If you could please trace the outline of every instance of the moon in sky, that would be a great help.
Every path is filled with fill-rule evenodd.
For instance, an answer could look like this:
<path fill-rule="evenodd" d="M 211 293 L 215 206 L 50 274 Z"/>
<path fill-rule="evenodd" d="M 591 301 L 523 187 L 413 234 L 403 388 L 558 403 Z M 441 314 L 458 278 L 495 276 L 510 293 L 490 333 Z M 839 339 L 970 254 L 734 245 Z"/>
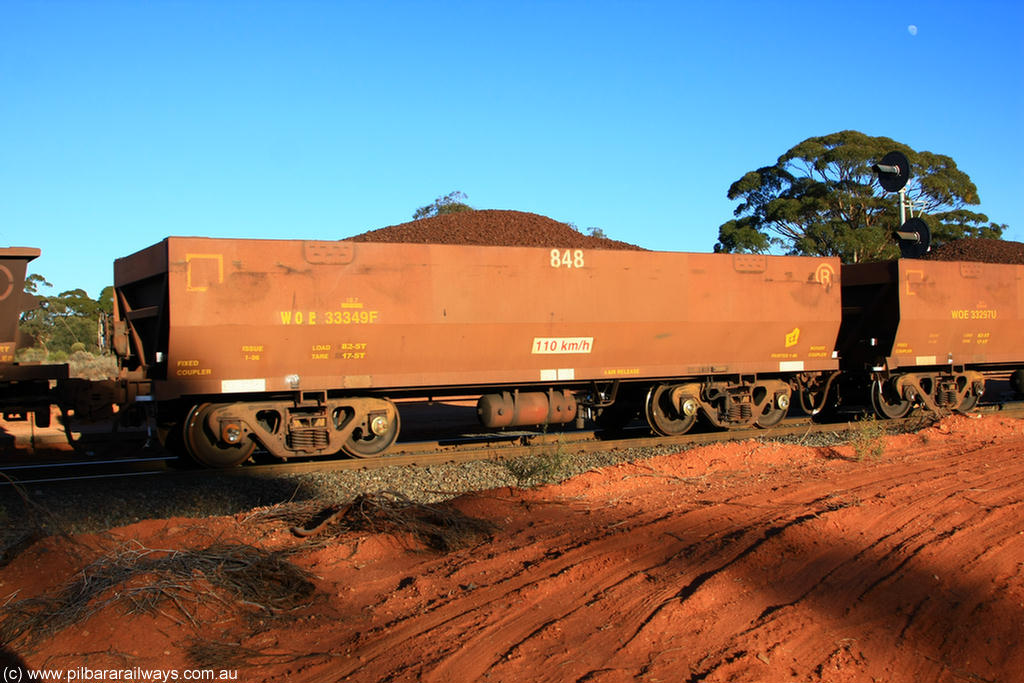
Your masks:
<path fill-rule="evenodd" d="M 918 27 L 912 24 L 907 27 L 908 32 L 912 36 L 916 36 L 918 32 Z"/>

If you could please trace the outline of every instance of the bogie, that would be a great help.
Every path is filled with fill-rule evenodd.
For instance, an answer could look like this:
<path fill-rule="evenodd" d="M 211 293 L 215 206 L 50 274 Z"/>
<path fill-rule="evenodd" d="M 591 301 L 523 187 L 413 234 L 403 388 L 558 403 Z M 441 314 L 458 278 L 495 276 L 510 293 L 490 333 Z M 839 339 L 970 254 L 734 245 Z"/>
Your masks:
<path fill-rule="evenodd" d="M 887 419 L 896 419 L 904 417 L 913 409 L 918 406 L 935 415 L 945 415 L 955 410 L 963 412 L 974 409 L 985 389 L 985 379 L 983 374 L 977 371 L 907 372 L 875 377 L 871 384 L 871 403 L 877 415 Z"/>
<path fill-rule="evenodd" d="M 229 404 L 197 403 L 188 413 L 182 428 L 183 444 L 187 453 L 201 463 L 213 467 L 232 467 L 249 460 L 258 445 L 274 456 L 284 460 L 296 457 L 346 454 L 353 457 L 368 457 L 384 453 L 397 439 L 400 423 L 397 407 L 388 399 L 356 397 L 345 399 L 329 399 L 304 403 L 281 401 L 236 402 Z"/>

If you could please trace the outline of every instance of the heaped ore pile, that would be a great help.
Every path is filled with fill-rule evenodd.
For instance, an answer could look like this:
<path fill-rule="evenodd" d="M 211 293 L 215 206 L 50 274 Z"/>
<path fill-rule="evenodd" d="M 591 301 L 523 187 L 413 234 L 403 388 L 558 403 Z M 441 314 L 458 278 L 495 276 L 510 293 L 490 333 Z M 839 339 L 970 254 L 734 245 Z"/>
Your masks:
<path fill-rule="evenodd" d="M 966 238 L 952 241 L 932 249 L 925 257 L 929 260 L 948 261 L 972 261 L 1005 264 L 1024 264 L 1024 243 L 1006 240 L 977 238 Z"/>
<path fill-rule="evenodd" d="M 352 241 L 473 245 L 638 250 L 643 248 L 625 242 L 587 235 L 579 232 L 569 225 L 538 214 L 508 210 L 473 210 L 441 215 L 382 228 L 347 238 Z"/>

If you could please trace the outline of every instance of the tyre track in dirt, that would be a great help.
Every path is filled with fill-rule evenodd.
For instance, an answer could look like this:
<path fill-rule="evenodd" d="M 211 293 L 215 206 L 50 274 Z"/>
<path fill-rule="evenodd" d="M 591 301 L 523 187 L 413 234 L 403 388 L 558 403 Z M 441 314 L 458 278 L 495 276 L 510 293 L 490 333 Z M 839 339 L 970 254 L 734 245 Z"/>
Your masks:
<path fill-rule="evenodd" d="M 544 582 L 569 580 L 575 585 L 559 595 L 559 601 L 575 607 L 539 622 L 521 619 L 519 615 L 487 620 L 488 626 L 473 634 L 462 646 L 465 651 L 473 651 L 482 645 L 495 649 L 500 646 L 503 650 L 490 664 L 480 661 L 469 663 L 457 657 L 446 663 L 443 657 L 434 662 L 429 679 L 444 680 L 457 671 L 474 679 L 496 664 L 510 657 L 531 639 L 575 617 L 590 619 L 580 615 L 583 606 L 592 608 L 606 598 L 615 602 L 618 614 L 608 617 L 620 623 L 640 622 L 637 633 L 666 605 L 677 600 L 682 602 L 704 582 L 754 550 L 790 524 L 798 524 L 814 516 L 809 515 L 786 521 L 777 521 L 792 514 L 791 509 L 764 515 L 749 535 L 759 537 L 752 544 L 742 543 L 748 534 L 731 531 L 725 534 L 714 528 L 713 521 L 689 523 L 674 516 L 647 520 L 636 520 L 631 524 L 617 523 L 617 529 L 584 543 L 574 542 L 545 552 L 543 557 L 525 562 L 523 570 L 487 587 L 487 592 L 477 594 L 472 611 L 477 618 L 481 610 L 501 610 L 503 605 L 539 606 L 531 595 L 542 590 Z M 633 585 L 653 580 L 655 573 L 664 570 L 674 573 L 670 566 L 681 557 L 705 557 L 710 564 L 718 564 L 727 552 L 733 555 L 720 566 L 700 565 L 701 570 L 688 585 L 653 594 L 633 589 Z M 649 548 L 624 542 L 637 534 L 677 539 L 674 545 Z M 623 575 L 618 567 L 609 565 L 608 559 L 620 554 L 632 556 L 631 564 L 639 567 Z M 416 632 L 439 634 L 438 628 L 450 625 L 450 621 L 443 623 L 416 624 Z M 679 545 L 679 535 L 673 531 L 682 525 L 690 527 L 696 538 Z M 625 603 L 616 590 L 638 595 L 637 604 Z M 405 633 L 392 631 L 389 637 L 404 637 Z M 470 618 L 470 612 L 463 612 L 457 618 Z M 616 646 L 620 651 L 629 642 Z M 538 572 L 542 578 L 529 578 Z"/>
<path fill-rule="evenodd" d="M 836 605 L 822 612 L 831 612 L 843 619 L 881 605 L 889 605 L 893 586 L 919 583 L 918 579 L 931 579 L 928 573 L 934 565 L 920 561 L 929 549 L 941 544 L 956 544 L 953 536 L 959 533 L 974 533 L 981 525 L 990 525 L 1002 539 L 1020 510 L 1021 472 L 1015 469 L 1013 479 L 1005 480 L 993 495 L 1009 496 L 1010 503 L 989 507 L 1002 509 L 1003 520 L 976 514 L 966 518 L 960 513 L 948 512 L 931 515 L 928 511 L 949 503 L 965 484 L 955 480 L 956 467 L 950 474 L 939 474 L 929 467 L 909 477 L 917 482 L 928 480 L 920 475 L 935 474 L 936 489 L 919 497 L 909 496 L 900 502 L 901 514 L 877 515 L 880 523 L 875 525 L 879 531 L 890 525 L 897 527 L 895 531 L 872 534 L 877 530 L 868 527 L 862 532 L 867 543 L 861 549 L 851 546 L 847 551 L 835 553 L 841 560 L 827 569 L 816 565 L 805 550 L 800 553 L 802 567 L 794 571 L 783 566 L 772 568 L 770 557 L 753 558 L 751 570 L 786 577 L 785 585 L 796 590 L 796 597 L 766 607 L 747 629 L 741 631 L 731 640 L 740 642 L 771 626 L 772 621 L 789 621 L 785 610 L 806 604 L 835 602 L 837 590 L 850 595 L 849 605 L 841 609 Z M 703 681 L 710 672 L 739 660 L 737 647 L 720 651 L 713 665 L 704 667 L 695 677 Z M 891 492 L 881 494 L 890 478 L 874 478 L 868 487 L 861 485 L 851 487 L 843 492 L 862 494 L 873 489 L 880 490 L 876 495 L 892 496 Z M 912 624 L 929 597 L 911 607 L 907 624 L 899 631 L 900 641 L 906 640 Z M 971 593 L 969 582 L 961 581 L 961 592 Z M 836 540 L 836 548 L 841 547 L 849 536 Z M 792 645 L 792 633 L 776 642 L 788 641 Z M 819 537 L 828 538 L 827 529 L 820 529 Z M 941 547 L 933 555 L 949 555 Z M 834 518 L 831 522 L 842 528 L 842 521 Z M 782 545 L 792 539 L 780 538 Z M 982 533 L 981 543 L 989 542 Z M 865 567 L 873 568 L 869 574 L 864 572 Z M 871 597 L 877 593 L 883 594 L 880 598 Z M 946 643 L 940 650 L 949 649 Z"/>
<path fill-rule="evenodd" d="M 520 552 L 514 567 L 459 556 L 420 569 L 424 590 L 437 573 L 473 590 L 437 601 L 426 613 L 401 614 L 350 642 L 362 660 L 348 672 L 362 676 L 386 663 L 381 680 L 511 680 L 545 661 L 543 680 L 754 680 L 773 675 L 789 678 L 813 661 L 810 679 L 842 680 L 843 670 L 891 677 L 895 660 L 912 659 L 919 680 L 1000 680 L 999 673 L 1024 662 L 1008 651 L 989 659 L 971 657 L 980 644 L 1002 639 L 1006 624 L 1021 624 L 1019 557 L 1024 557 L 1024 544 L 1016 531 L 1022 506 L 1024 466 L 982 447 L 949 454 L 927 447 L 914 460 L 868 465 L 840 461 L 793 466 L 765 504 L 763 482 L 750 483 L 727 471 L 704 479 L 712 488 L 694 495 L 690 480 L 667 471 L 644 472 L 645 465 L 632 466 L 636 486 L 617 479 L 614 497 L 603 500 L 597 484 L 581 499 L 545 497 L 541 491 L 518 500 L 493 501 L 486 507 L 513 520 L 492 556 L 502 557 L 506 543 Z M 401 596 L 387 596 L 380 606 L 400 612 Z M 965 628 L 983 616 L 990 626 Z M 994 577 L 989 567 L 1014 567 Z M 666 515 L 666 500 L 675 500 L 675 509 Z M 482 503 L 466 501 L 470 513 Z"/>

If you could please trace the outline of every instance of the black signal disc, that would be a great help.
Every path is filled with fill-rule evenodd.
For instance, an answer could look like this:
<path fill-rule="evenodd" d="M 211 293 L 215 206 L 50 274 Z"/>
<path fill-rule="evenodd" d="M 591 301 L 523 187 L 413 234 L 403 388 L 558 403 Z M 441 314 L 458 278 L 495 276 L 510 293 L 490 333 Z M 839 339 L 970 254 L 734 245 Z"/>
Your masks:
<path fill-rule="evenodd" d="M 930 228 L 924 220 L 918 217 L 907 220 L 901 227 L 898 233 L 912 233 L 917 235 L 917 239 L 904 239 L 903 237 L 897 236 L 902 258 L 920 258 L 929 251 L 931 239 Z"/>
<path fill-rule="evenodd" d="M 910 163 L 906 155 L 898 151 L 894 151 L 887 154 L 875 168 L 878 175 L 879 182 L 884 189 L 889 192 L 896 192 L 903 188 L 909 180 L 910 174 Z M 877 167 L 878 166 L 898 167 L 898 173 L 884 172 Z"/>

